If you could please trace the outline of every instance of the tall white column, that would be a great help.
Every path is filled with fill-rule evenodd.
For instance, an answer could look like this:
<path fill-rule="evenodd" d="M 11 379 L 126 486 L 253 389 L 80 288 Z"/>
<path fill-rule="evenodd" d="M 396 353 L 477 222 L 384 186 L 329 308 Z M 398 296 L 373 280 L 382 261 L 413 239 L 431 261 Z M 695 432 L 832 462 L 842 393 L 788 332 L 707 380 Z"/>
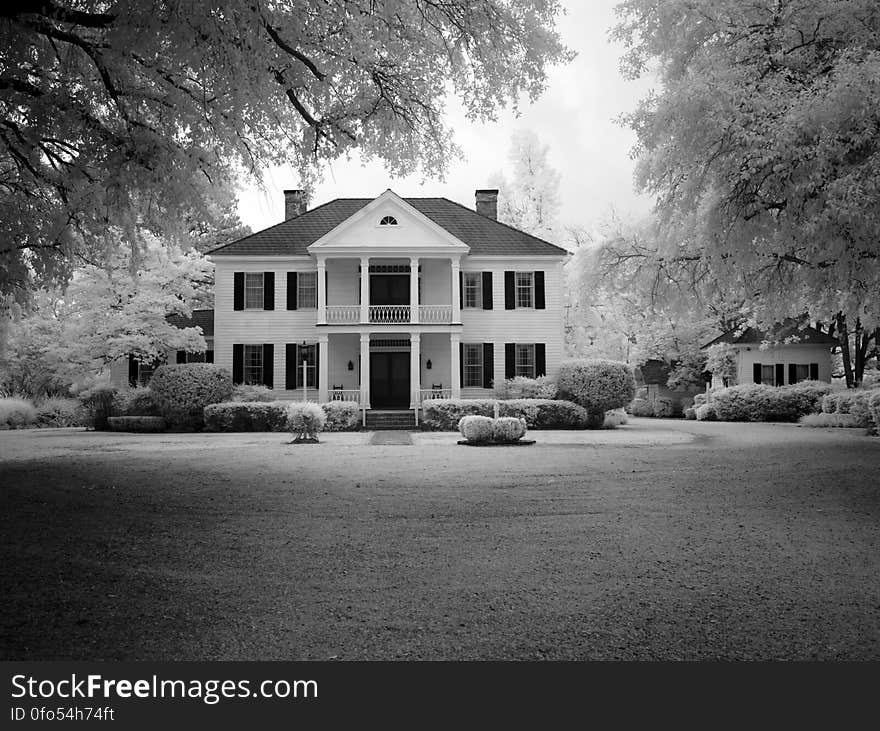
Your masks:
<path fill-rule="evenodd" d="M 317 262 L 317 300 L 318 316 L 317 323 L 322 325 L 327 323 L 326 316 L 326 263 L 323 258 L 319 258 Z"/>
<path fill-rule="evenodd" d="M 326 403 L 328 399 L 329 356 L 328 335 L 320 335 L 318 338 L 318 384 L 318 398 L 320 403 Z"/>
<path fill-rule="evenodd" d="M 369 348 L 370 338 L 369 332 L 360 334 L 360 398 L 362 406 L 366 408 L 370 408 L 369 397 L 370 366 L 369 364 L 370 356 Z"/>
<path fill-rule="evenodd" d="M 451 261 L 452 291 L 452 323 L 461 323 L 461 313 L 460 300 L 461 296 L 460 289 L 460 260 L 454 257 Z"/>
<path fill-rule="evenodd" d="M 360 294 L 361 312 L 360 319 L 361 323 L 369 322 L 369 257 L 361 257 L 360 264 L 361 279 L 360 280 Z"/>
<path fill-rule="evenodd" d="M 460 349 L 461 335 L 458 333 L 450 333 L 451 360 L 451 369 L 452 399 L 461 399 L 460 357 Z"/>
<path fill-rule="evenodd" d="M 410 323 L 419 323 L 419 271 L 419 257 L 410 257 Z"/>
<path fill-rule="evenodd" d="M 410 408 L 417 408 L 419 404 L 419 392 L 421 388 L 420 379 L 420 333 L 411 333 L 410 337 L 411 345 L 410 351 L 411 355 L 410 369 L 411 375 L 411 403 Z"/>

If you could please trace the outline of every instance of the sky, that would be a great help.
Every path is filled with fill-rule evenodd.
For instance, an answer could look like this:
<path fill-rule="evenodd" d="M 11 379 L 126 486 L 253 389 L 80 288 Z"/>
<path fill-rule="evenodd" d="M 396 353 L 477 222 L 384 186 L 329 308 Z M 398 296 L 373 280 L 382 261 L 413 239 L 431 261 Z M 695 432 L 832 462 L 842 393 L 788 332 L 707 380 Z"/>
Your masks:
<path fill-rule="evenodd" d="M 495 124 L 474 124 L 467 121 L 457 102 L 448 103 L 448 120 L 465 157 L 451 164 L 445 181 L 423 180 L 420 174 L 407 177 L 392 177 L 377 160 L 363 165 L 358 159 L 331 163 L 310 204 L 310 208 L 339 197 L 376 197 L 389 187 L 403 197 L 446 197 L 473 208 L 475 190 L 488 187 L 492 173 L 509 170 L 508 153 L 513 132 L 526 128 L 535 132 L 542 144 L 549 146 L 548 161 L 561 174 L 559 224 L 593 229 L 614 209 L 622 218 L 643 216 L 650 208 L 650 198 L 634 192 L 632 150 L 636 135 L 614 121 L 621 114 L 631 110 L 652 89 L 652 79 L 624 80 L 617 67 L 623 48 L 610 41 L 608 32 L 615 20 L 613 9 L 617 0 L 563 0 L 567 11 L 556 23 L 564 43 L 578 54 L 573 63 L 549 69 L 546 91 L 535 103 L 521 102 L 518 118 L 508 110 L 501 111 Z M 283 217 L 283 189 L 297 187 L 298 176 L 291 168 L 279 167 L 267 170 L 261 189 L 254 184 L 241 191 L 239 209 L 242 221 L 256 231 L 278 223 Z"/>

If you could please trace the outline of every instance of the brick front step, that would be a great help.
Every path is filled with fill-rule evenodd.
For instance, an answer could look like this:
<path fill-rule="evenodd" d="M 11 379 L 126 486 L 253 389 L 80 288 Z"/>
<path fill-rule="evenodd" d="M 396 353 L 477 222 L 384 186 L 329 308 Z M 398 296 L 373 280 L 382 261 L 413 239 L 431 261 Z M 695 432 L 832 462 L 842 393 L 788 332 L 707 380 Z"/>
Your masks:
<path fill-rule="evenodd" d="M 400 430 L 415 429 L 415 421 L 414 412 L 409 410 L 393 411 L 380 411 L 370 410 L 366 412 L 366 428 L 370 430 Z"/>

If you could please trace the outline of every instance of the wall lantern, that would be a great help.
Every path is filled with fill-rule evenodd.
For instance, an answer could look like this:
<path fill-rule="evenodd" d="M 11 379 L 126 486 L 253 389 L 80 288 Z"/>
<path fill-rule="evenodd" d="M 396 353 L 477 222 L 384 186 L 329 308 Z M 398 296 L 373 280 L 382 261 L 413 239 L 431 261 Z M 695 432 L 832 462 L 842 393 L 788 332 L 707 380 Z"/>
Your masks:
<path fill-rule="evenodd" d="M 432 362 L 429 358 L 426 362 L 426 369 L 429 370 L 432 368 Z"/>
<path fill-rule="evenodd" d="M 354 367 L 352 360 L 349 360 L 347 364 L 347 370 L 349 371 L 353 371 Z"/>

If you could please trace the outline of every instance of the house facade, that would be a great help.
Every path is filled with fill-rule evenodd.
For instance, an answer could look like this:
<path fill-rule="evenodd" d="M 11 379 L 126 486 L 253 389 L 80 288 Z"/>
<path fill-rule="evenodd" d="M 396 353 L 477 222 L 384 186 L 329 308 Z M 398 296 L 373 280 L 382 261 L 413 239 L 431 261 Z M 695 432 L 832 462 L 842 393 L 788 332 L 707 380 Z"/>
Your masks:
<path fill-rule="evenodd" d="M 430 398 L 476 398 L 489 396 L 496 381 L 520 375 L 534 377 L 554 372 L 563 356 L 563 264 L 567 251 L 497 221 L 497 190 L 477 190 L 475 210 L 443 198 L 402 198 L 389 190 L 374 199 L 339 199 L 305 211 L 301 190 L 285 191 L 286 213 L 284 222 L 211 251 L 215 267 L 213 362 L 231 369 L 234 382 L 263 384 L 274 389 L 280 399 L 357 400 L 365 409 L 411 409 Z"/>
<path fill-rule="evenodd" d="M 759 383 L 779 386 L 792 384 L 805 380 L 818 380 L 830 383 L 832 378 L 831 349 L 838 345 L 837 339 L 812 327 L 802 327 L 788 325 L 771 335 L 754 328 L 747 328 L 741 331 L 729 331 L 701 347 L 705 349 L 717 343 L 728 343 L 735 348 L 737 357 L 736 384 Z M 724 387 L 722 380 L 713 373 L 712 388 Z"/>

